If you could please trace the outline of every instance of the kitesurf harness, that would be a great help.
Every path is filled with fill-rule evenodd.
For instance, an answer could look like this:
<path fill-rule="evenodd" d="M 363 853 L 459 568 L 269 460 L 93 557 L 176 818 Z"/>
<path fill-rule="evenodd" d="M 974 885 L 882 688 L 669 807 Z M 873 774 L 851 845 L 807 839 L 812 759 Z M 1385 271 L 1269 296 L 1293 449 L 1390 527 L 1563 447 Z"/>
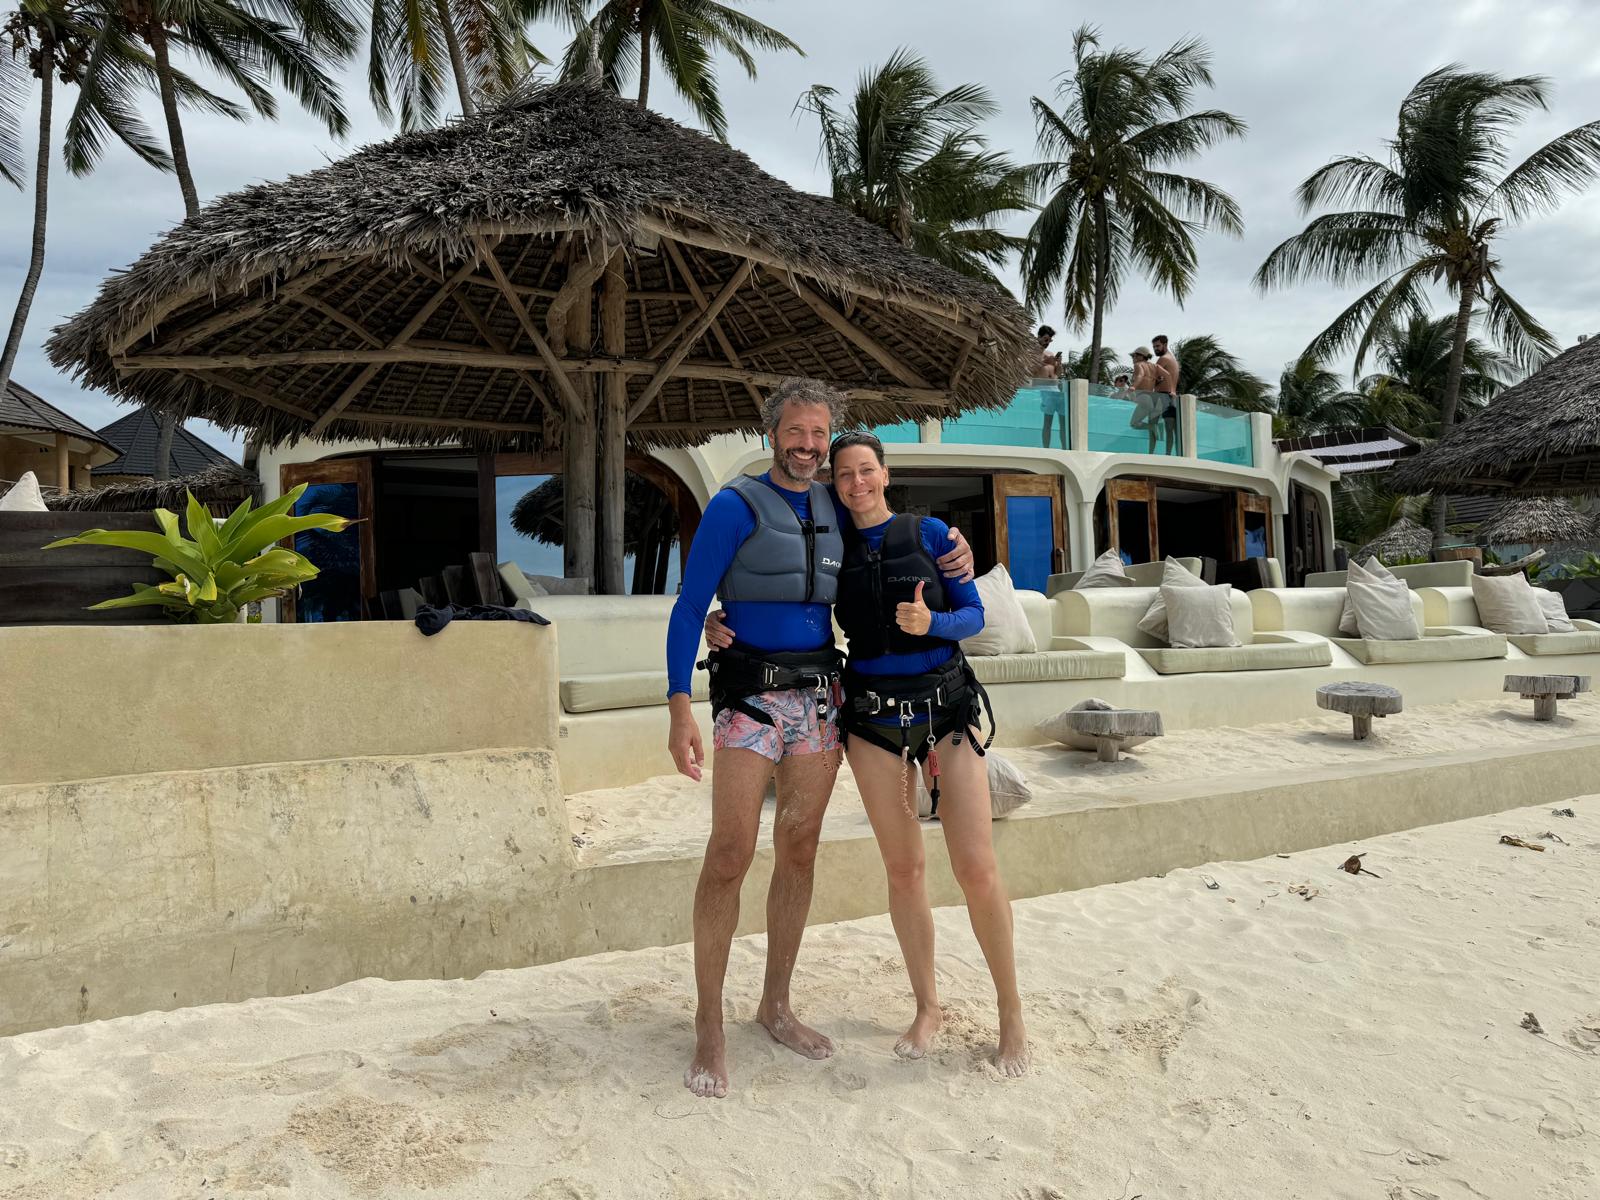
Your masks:
<path fill-rule="evenodd" d="M 708 670 L 710 677 L 710 696 L 714 718 L 730 708 L 762 724 L 775 725 L 769 713 L 747 702 L 750 697 L 769 691 L 800 690 L 811 692 L 815 698 L 821 721 L 826 719 L 830 699 L 840 680 L 843 658 L 839 650 L 832 645 L 811 651 L 785 652 L 759 650 L 736 641 L 730 648 L 712 651 L 696 667 Z"/>

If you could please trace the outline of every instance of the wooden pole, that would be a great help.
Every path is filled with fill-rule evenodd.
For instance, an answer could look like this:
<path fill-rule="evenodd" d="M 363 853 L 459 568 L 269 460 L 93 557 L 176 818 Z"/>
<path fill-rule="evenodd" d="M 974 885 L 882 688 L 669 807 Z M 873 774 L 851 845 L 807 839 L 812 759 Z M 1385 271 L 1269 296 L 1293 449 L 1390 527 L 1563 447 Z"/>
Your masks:
<path fill-rule="evenodd" d="M 599 383 L 593 375 L 580 375 L 566 383 L 566 390 L 574 392 L 578 403 L 566 422 L 563 441 L 564 499 L 564 574 L 569 578 L 587 578 L 591 592 L 600 592 L 596 558 L 597 408 L 595 397 Z M 586 270 L 587 264 L 581 261 L 569 262 L 569 282 L 578 270 L 589 278 L 590 283 L 577 294 L 578 289 L 561 289 L 569 296 L 556 327 L 548 326 L 551 344 L 566 343 L 577 347 L 581 354 L 590 354 L 593 338 L 593 276 Z M 565 377 L 559 369 L 551 373 L 559 388 Z"/>
<path fill-rule="evenodd" d="M 627 416 L 627 376 L 615 373 L 602 376 L 601 385 L 603 394 L 600 457 L 600 592 L 625 595 L 628 590 L 624 576 L 625 466 Z M 622 251 L 616 251 L 606 265 L 600 302 L 602 348 L 606 354 L 620 356 L 626 353 L 626 312 L 627 290 Z"/>

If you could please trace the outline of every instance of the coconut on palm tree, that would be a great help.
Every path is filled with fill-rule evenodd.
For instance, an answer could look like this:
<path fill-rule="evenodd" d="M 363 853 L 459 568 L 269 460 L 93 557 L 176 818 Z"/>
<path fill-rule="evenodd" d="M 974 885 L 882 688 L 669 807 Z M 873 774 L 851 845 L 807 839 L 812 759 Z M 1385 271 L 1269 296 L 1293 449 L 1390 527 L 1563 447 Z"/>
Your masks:
<path fill-rule="evenodd" d="M 727 122 L 720 95 L 714 61 L 718 52 L 731 55 L 753 80 L 757 76 L 753 50 L 805 52 L 787 36 L 730 5 L 707 0 L 604 0 L 589 20 L 576 24 L 576 35 L 563 58 L 562 77 L 568 79 L 582 78 L 597 64 L 605 83 L 620 94 L 638 71 L 637 98 L 641 107 L 648 107 L 654 67 L 659 64 L 669 81 L 708 131 L 726 142 Z M 585 0 L 528 0 L 536 15 L 560 17 L 569 21 L 585 6 Z"/>
<path fill-rule="evenodd" d="M 1600 173 L 1600 120 L 1564 132 L 1508 171 L 1506 143 L 1514 128 L 1533 111 L 1547 108 L 1549 86 L 1542 76 L 1510 78 L 1450 66 L 1424 76 L 1402 102 L 1386 162 L 1366 156 L 1341 156 L 1313 173 L 1297 189 L 1302 211 L 1351 202 L 1355 209 L 1323 213 L 1271 252 L 1254 277 L 1261 290 L 1316 279 L 1343 285 L 1379 278 L 1311 342 L 1310 350 L 1327 357 L 1355 345 L 1357 372 L 1380 333 L 1406 317 L 1425 312 L 1428 286 L 1442 284 L 1455 302 L 1452 350 L 1440 403 L 1441 431 L 1455 422 L 1470 323 L 1481 302 L 1489 334 L 1520 368 L 1531 370 L 1557 349 L 1553 336 L 1502 285 L 1494 244 L 1505 228 L 1531 215 L 1551 210 L 1568 194 L 1590 185 Z M 1444 539 L 1445 505 L 1439 504 L 1433 517 L 1436 546 Z"/>
<path fill-rule="evenodd" d="M 802 95 L 796 108 L 814 114 L 820 122 L 822 155 L 828 165 L 833 198 L 919 252 L 971 277 L 996 280 L 993 272 L 1023 241 L 996 227 L 1009 215 L 1030 208 L 1028 170 L 989 148 L 978 124 L 998 111 L 988 91 L 972 83 L 942 91 L 926 61 L 901 48 L 879 66 L 863 72 L 847 107 L 839 108 L 837 89 L 818 84 Z"/>
<path fill-rule="evenodd" d="M 1133 270 L 1181 304 L 1192 285 L 1197 263 L 1194 232 L 1208 226 L 1236 236 L 1243 231 L 1239 207 L 1227 193 L 1210 183 L 1170 170 L 1224 139 L 1242 137 L 1247 126 L 1237 116 L 1218 110 L 1188 111 L 1199 88 L 1213 86 L 1209 53 L 1199 39 L 1186 39 L 1151 59 L 1127 48 L 1101 50 L 1097 30 L 1085 25 L 1073 35 L 1074 64 L 1058 87 L 1059 112 L 1038 96 L 1031 99 L 1044 161 L 1036 165 L 1036 181 L 1049 194 L 1029 233 L 1021 264 L 1027 305 L 1042 310 L 1060 285 L 1065 291 L 1064 319 L 1070 328 L 1091 327 L 1090 360 L 1097 360 L 1103 341 L 1103 317 Z"/>

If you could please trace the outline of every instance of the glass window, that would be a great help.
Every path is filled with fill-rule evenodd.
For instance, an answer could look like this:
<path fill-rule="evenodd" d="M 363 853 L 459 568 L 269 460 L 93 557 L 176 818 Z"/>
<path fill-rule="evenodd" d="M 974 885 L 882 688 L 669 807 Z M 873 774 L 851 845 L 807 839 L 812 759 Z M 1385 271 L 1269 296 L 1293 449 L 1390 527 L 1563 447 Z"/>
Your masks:
<path fill-rule="evenodd" d="M 495 500 L 497 561 L 512 561 L 528 575 L 564 577 L 564 488 L 561 474 L 497 476 Z M 624 573 L 633 594 L 675 594 L 680 583 L 681 567 L 678 545 L 678 516 L 668 496 L 642 476 L 629 471 L 625 483 Z"/>
<path fill-rule="evenodd" d="M 1045 496 L 1009 496 L 1005 498 L 1008 544 L 1009 548 L 1007 568 L 1016 587 L 1043 592 L 1052 569 L 1053 552 L 1055 548 L 1053 509 L 1051 499 Z"/>
<path fill-rule="evenodd" d="M 341 532 L 307 530 L 294 535 L 294 549 L 318 567 L 320 574 L 300 586 L 295 604 L 296 619 L 301 622 L 326 622 L 360 620 L 362 613 L 360 525 L 351 525 Z M 358 484 L 350 482 L 310 484 L 294 507 L 294 516 L 330 513 L 356 520 L 360 516 Z"/>

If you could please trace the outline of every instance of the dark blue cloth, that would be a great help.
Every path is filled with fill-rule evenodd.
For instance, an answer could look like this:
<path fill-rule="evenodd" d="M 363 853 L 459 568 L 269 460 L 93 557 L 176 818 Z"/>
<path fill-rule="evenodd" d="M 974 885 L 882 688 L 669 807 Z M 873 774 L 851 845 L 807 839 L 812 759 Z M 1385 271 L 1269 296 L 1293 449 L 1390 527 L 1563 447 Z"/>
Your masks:
<path fill-rule="evenodd" d="M 450 605 L 435 607 L 424 604 L 419 606 L 414 619 L 417 627 L 424 635 L 431 636 L 439 632 L 454 619 L 517 621 L 540 625 L 551 624 L 546 618 L 530 610 L 497 605 L 478 605 L 472 606 Z"/>
<path fill-rule="evenodd" d="M 734 491 L 722 490 L 709 501 L 691 545 L 679 595 L 670 618 L 667 639 L 668 695 L 690 692 L 693 668 L 706 615 L 717 588 L 741 544 L 756 530 L 755 518 L 748 504 Z M 831 605 L 815 602 L 727 602 L 727 624 L 741 644 L 765 651 L 806 651 L 832 645 Z M 789 503 L 801 520 L 810 519 L 809 491 L 794 492 L 772 483 L 769 472 L 759 477 Z"/>
<path fill-rule="evenodd" d="M 923 674 L 936 670 L 952 657 L 956 643 L 977 633 L 984 625 L 984 610 L 974 581 L 959 582 L 946 577 L 943 581 L 951 611 L 931 613 L 928 635 L 946 640 L 950 645 L 913 653 L 886 654 L 867 660 L 850 659 L 850 668 L 860 674 L 880 676 L 903 676 Z M 947 524 L 937 518 L 923 517 L 920 523 L 921 544 L 934 560 L 955 549 Z M 880 547 L 891 523 L 887 521 L 857 531 L 872 550 Z"/>

